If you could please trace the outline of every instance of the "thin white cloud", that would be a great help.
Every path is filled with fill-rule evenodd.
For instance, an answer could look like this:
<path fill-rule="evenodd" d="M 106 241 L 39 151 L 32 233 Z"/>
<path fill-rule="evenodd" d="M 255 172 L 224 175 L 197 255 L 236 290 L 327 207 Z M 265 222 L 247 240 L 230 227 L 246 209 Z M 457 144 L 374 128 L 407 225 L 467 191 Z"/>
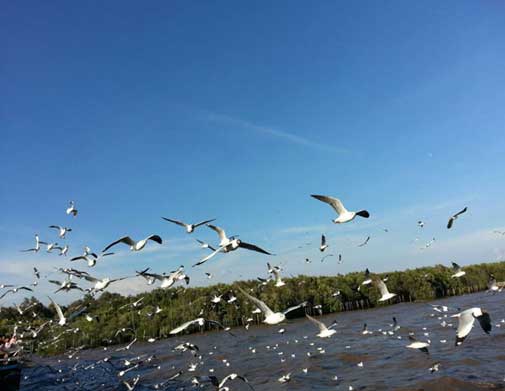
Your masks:
<path fill-rule="evenodd" d="M 213 113 L 208 114 L 208 121 L 229 125 L 246 130 L 271 136 L 278 138 L 290 143 L 324 151 L 332 152 L 345 153 L 349 151 L 345 149 L 327 144 L 319 143 L 291 133 L 269 127 L 257 125 L 250 122 L 224 115 Z"/>

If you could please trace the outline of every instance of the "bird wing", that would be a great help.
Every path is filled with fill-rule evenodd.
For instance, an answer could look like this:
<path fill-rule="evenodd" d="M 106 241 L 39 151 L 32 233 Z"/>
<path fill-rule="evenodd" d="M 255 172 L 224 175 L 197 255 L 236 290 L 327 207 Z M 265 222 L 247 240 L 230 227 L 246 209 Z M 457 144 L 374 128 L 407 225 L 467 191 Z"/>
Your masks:
<path fill-rule="evenodd" d="M 295 306 L 290 307 L 284 311 L 283 312 L 284 315 L 288 314 L 288 313 L 293 311 L 302 307 L 305 307 L 307 304 L 307 302 L 303 302 Z"/>
<path fill-rule="evenodd" d="M 188 227 L 188 224 L 185 223 L 180 221 L 167 218 L 163 217 L 161 218 L 167 221 L 171 222 L 180 226 L 187 227 Z"/>
<path fill-rule="evenodd" d="M 327 330 L 328 330 L 325 324 L 319 321 L 307 314 L 306 315 L 306 316 L 311 322 L 317 326 L 320 331 L 321 332 Z"/>
<path fill-rule="evenodd" d="M 49 299 L 55 308 L 58 315 L 59 319 L 65 321 L 65 318 L 63 313 L 59 305 L 56 303 L 48 296 Z"/>
<path fill-rule="evenodd" d="M 475 319 L 472 313 L 473 309 L 469 309 L 464 311 L 457 315 L 459 321 L 457 330 L 456 335 L 456 345 L 462 343 L 472 329 Z"/>
<path fill-rule="evenodd" d="M 224 230 L 222 228 L 215 226 L 211 224 L 207 224 L 207 226 L 216 232 L 217 232 L 218 235 L 221 241 L 223 241 L 227 240 L 226 234 Z"/>
<path fill-rule="evenodd" d="M 70 261 L 74 261 L 81 260 L 79 259 L 87 260 L 87 257 L 85 256 L 81 256 L 83 255 L 76 257 L 70 259 Z"/>
<path fill-rule="evenodd" d="M 96 283 L 96 282 L 100 281 L 102 281 L 98 279 L 88 274 L 89 275 L 82 275 L 83 279 L 84 278 L 88 281 Z"/>
<path fill-rule="evenodd" d="M 359 245 L 358 246 L 358 247 L 362 247 L 366 245 L 370 239 L 370 236 L 368 236 L 365 240 L 364 242 Z"/>
<path fill-rule="evenodd" d="M 455 217 L 455 218 L 464 213 L 467 211 L 467 207 L 465 207 L 465 208 L 455 214 L 453 217 Z"/>
<path fill-rule="evenodd" d="M 381 279 L 377 279 L 376 281 L 375 279 L 375 283 L 380 292 L 382 296 L 388 295 L 389 293 L 388 289 L 386 285 Z"/>
<path fill-rule="evenodd" d="M 311 195 L 312 197 L 328 204 L 340 215 L 341 214 L 347 212 L 347 211 L 340 200 L 336 198 L 322 195 Z"/>
<path fill-rule="evenodd" d="M 246 292 L 240 287 L 238 287 L 242 294 L 244 294 L 250 301 L 254 302 L 257 306 L 264 314 L 267 317 L 273 314 L 274 312 L 262 301 L 250 295 Z"/>
<path fill-rule="evenodd" d="M 268 255 L 272 255 L 272 254 L 266 251 L 255 245 L 250 244 L 242 241 L 239 242 L 239 247 L 258 252 Z"/>
<path fill-rule="evenodd" d="M 62 282 L 55 280 L 48 280 L 48 282 L 52 283 L 59 286 L 60 284 L 61 286 Z"/>
<path fill-rule="evenodd" d="M 59 230 L 63 229 L 59 226 L 55 225 L 50 225 L 49 228 L 54 228 Z"/>
<path fill-rule="evenodd" d="M 210 324 L 215 325 L 221 328 L 226 331 L 226 329 L 221 323 L 217 321 L 205 319 L 207 320 L 204 321 Z M 235 336 L 235 335 L 228 331 L 227 331 L 230 335 Z"/>
<path fill-rule="evenodd" d="M 119 243 L 123 243 L 127 244 L 131 246 L 135 245 L 135 241 L 132 240 L 129 236 L 125 236 L 111 243 L 102 250 L 103 254 L 104 253 L 110 248 Z"/>
<path fill-rule="evenodd" d="M 447 229 L 450 229 L 452 226 L 454 221 L 454 217 L 451 217 L 448 222 L 447 227 Z"/>
<path fill-rule="evenodd" d="M 223 249 L 225 247 L 218 247 L 218 248 L 208 255 L 192 266 L 193 267 L 200 265 L 204 263 L 213 257 Z"/>
<path fill-rule="evenodd" d="M 478 320 L 481 327 L 486 334 L 489 334 L 492 328 L 491 319 L 489 313 L 485 312 L 482 312 L 484 313 L 480 316 L 475 318 Z"/>
<path fill-rule="evenodd" d="M 146 238 L 146 240 L 150 240 L 154 241 L 159 244 L 162 244 L 162 238 L 158 235 L 150 235 L 150 236 Z"/>
<path fill-rule="evenodd" d="M 199 226 L 207 224 L 211 222 L 215 221 L 215 219 L 209 219 L 211 220 L 206 220 L 193 225 L 195 229 L 196 228 L 199 227 Z"/>
<path fill-rule="evenodd" d="M 7 294 L 12 292 L 13 294 L 14 292 L 14 290 L 12 289 L 10 289 L 6 291 L 0 296 L 0 300 L 1 299 L 7 295 Z"/>
<path fill-rule="evenodd" d="M 458 263 L 452 262 L 452 265 L 453 269 L 457 270 L 461 269 L 460 265 L 456 264 Z"/>
<path fill-rule="evenodd" d="M 324 246 L 326 244 L 326 240 L 325 235 L 322 235 L 321 238 L 321 246 Z"/>
<path fill-rule="evenodd" d="M 246 383 L 249 387 L 250 389 L 254 390 L 254 389 L 246 378 L 235 373 L 233 373 L 228 375 L 219 383 L 218 388 L 218 389 L 222 389 L 225 383 L 229 380 L 239 379 Z"/>
<path fill-rule="evenodd" d="M 170 332 L 171 335 L 177 334 L 185 329 L 194 323 L 200 322 L 201 318 L 197 318 L 197 319 L 192 320 L 184 323 L 171 331 Z"/>

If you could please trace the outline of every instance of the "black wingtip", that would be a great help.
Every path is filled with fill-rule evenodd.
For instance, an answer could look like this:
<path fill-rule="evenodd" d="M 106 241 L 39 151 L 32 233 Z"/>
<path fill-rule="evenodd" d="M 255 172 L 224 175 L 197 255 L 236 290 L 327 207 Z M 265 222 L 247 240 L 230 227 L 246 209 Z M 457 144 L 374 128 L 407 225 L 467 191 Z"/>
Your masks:
<path fill-rule="evenodd" d="M 356 211 L 356 215 L 361 216 L 359 217 L 369 218 L 370 216 L 369 212 L 366 210 L 362 210 L 357 212 Z"/>

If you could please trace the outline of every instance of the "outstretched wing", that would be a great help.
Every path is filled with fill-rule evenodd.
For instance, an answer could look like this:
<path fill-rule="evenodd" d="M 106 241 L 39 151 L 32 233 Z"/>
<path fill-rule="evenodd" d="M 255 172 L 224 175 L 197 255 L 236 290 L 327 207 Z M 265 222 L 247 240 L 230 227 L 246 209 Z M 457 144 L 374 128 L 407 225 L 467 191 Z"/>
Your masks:
<path fill-rule="evenodd" d="M 306 316 L 312 323 L 316 325 L 321 332 L 326 330 L 328 329 L 325 324 L 319 321 L 307 314 L 306 315 Z"/>
<path fill-rule="evenodd" d="M 200 322 L 202 318 L 198 318 L 184 323 L 171 331 L 170 330 L 170 334 L 174 335 L 184 330 L 191 325 L 195 323 L 199 323 Z"/>
<path fill-rule="evenodd" d="M 48 296 L 49 299 L 55 308 L 58 316 L 60 320 L 61 321 L 65 321 L 65 318 L 61 309 L 59 305 L 56 303 Z"/>
<path fill-rule="evenodd" d="M 227 239 L 225 231 L 221 228 L 213 225 L 212 224 L 208 224 L 206 225 L 217 233 L 221 241 L 225 241 Z"/>
<path fill-rule="evenodd" d="M 290 307 L 283 312 L 285 316 L 288 313 L 300 308 L 305 307 L 307 304 L 307 302 L 303 302 L 295 306 L 291 307 Z"/>
<path fill-rule="evenodd" d="M 211 220 L 206 220 L 193 225 L 194 228 L 196 228 L 202 225 L 208 224 L 209 223 L 215 221 L 215 219 L 209 219 Z"/>
<path fill-rule="evenodd" d="M 180 221 L 167 218 L 163 217 L 161 218 L 167 221 L 171 222 L 180 226 L 186 227 L 189 225 L 185 223 Z"/>
<path fill-rule="evenodd" d="M 123 243 L 127 244 L 131 246 L 135 245 L 135 243 L 129 236 L 125 236 L 111 243 L 102 250 L 103 254 L 104 253 L 110 248 L 114 246 L 119 243 Z"/>
<path fill-rule="evenodd" d="M 211 253 L 192 266 L 193 267 L 200 265 L 204 263 L 213 257 L 223 249 L 225 247 L 219 247 L 216 249 Z"/>
<path fill-rule="evenodd" d="M 254 251 L 262 253 L 268 255 L 272 255 L 272 254 L 266 251 L 255 245 L 250 244 L 242 241 L 239 242 L 239 247 Z"/>
<path fill-rule="evenodd" d="M 328 204 L 340 215 L 341 214 L 347 212 L 347 211 L 340 200 L 336 198 L 328 196 L 320 195 L 311 195 L 312 197 Z"/>
<path fill-rule="evenodd" d="M 267 317 L 273 314 L 273 311 L 262 301 L 250 295 L 246 292 L 240 287 L 238 285 L 238 288 L 241 292 L 243 294 L 251 301 L 255 303 L 256 305 L 264 314 Z"/>
<path fill-rule="evenodd" d="M 162 244 L 162 238 L 158 235 L 150 235 L 150 236 L 146 238 L 146 240 L 150 240 L 154 241 L 159 244 Z"/>

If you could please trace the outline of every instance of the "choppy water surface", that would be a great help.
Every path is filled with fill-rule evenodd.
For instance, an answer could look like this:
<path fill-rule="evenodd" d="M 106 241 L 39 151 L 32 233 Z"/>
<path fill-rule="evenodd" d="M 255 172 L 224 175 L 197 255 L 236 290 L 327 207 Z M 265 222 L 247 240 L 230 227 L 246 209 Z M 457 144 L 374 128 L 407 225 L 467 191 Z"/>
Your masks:
<path fill-rule="evenodd" d="M 165 390 L 192 389 L 191 379 L 196 376 L 213 374 L 221 378 L 233 372 L 246 376 L 255 390 L 349 390 L 350 385 L 355 390 L 505 390 L 505 323 L 500 323 L 505 317 L 505 293 L 494 295 L 481 293 L 439 300 L 435 303 L 466 309 L 477 305 L 489 311 L 493 322 L 493 329 L 490 336 L 484 334 L 477 322 L 463 346 L 454 347 L 457 319 L 449 318 L 437 319 L 444 314 L 433 312 L 427 303 L 400 304 L 372 310 L 343 313 L 320 317 L 328 326 L 335 318 L 339 323 L 337 333 L 330 339 L 316 338 L 317 329 L 306 319 L 293 320 L 281 325 L 234 329 L 235 338 L 223 332 L 190 335 L 149 343 L 135 343 L 129 351 L 116 352 L 114 347 L 108 350 L 96 349 L 81 352 L 70 359 L 66 355 L 46 359 L 34 358 L 35 367 L 23 370 L 22 390 L 125 390 L 122 381 L 141 375 L 136 390 L 160 389 Z M 406 348 L 408 331 L 414 331 L 419 340 L 431 339 L 430 355 Z M 119 377 L 118 372 L 125 368 L 124 359 L 131 359 L 141 355 L 144 360 L 153 354 L 155 358 Z M 199 345 L 201 358 L 195 357 L 189 352 L 181 353 L 173 352 L 174 346 L 186 341 Z M 391 330 L 392 316 L 397 318 L 400 328 L 394 335 L 385 335 L 377 330 Z M 236 380 L 226 384 L 232 391 L 249 389 L 245 384 Z M 285 384 L 278 383 L 278 378 L 290 372 L 292 380 Z M 437 361 L 441 362 L 440 371 L 431 374 L 429 368 Z M 374 334 L 362 336 L 361 329 L 364 322 Z M 108 356 L 112 357 L 109 363 L 92 364 Z M 182 374 L 174 380 L 161 384 L 181 370 Z M 188 370 L 191 363 L 198 365 L 194 371 Z M 443 327 L 442 320 L 453 325 Z M 277 333 L 280 328 L 286 329 L 284 334 Z M 203 389 L 214 389 L 210 384 Z"/>

